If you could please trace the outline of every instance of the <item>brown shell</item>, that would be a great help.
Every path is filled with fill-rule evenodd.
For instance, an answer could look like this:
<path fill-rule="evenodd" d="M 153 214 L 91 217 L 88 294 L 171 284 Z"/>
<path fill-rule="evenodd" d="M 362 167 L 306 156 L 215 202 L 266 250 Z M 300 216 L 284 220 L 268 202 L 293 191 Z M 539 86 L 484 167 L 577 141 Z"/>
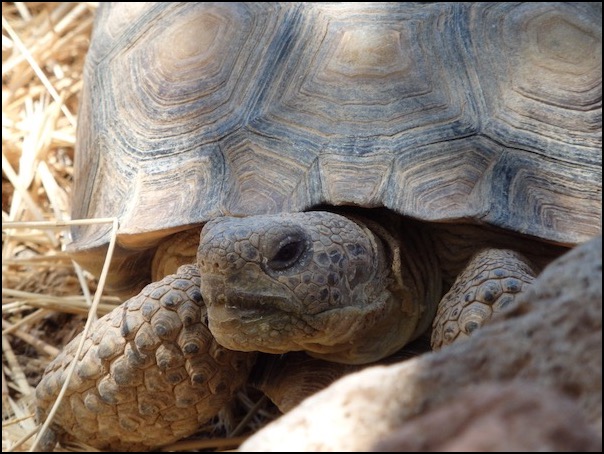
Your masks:
<path fill-rule="evenodd" d="M 571 246 L 601 232 L 601 58 L 601 6 L 596 3 L 338 3 L 126 3 L 100 6 L 87 63 L 79 126 L 73 219 L 116 216 L 120 220 L 118 261 L 124 269 L 138 268 L 134 261 L 168 234 L 224 214 L 241 215 L 305 210 L 320 204 L 384 207 L 421 220 L 484 223 Z M 109 226 L 87 226 L 74 229 L 72 249 L 89 263 L 97 262 L 109 238 Z"/>

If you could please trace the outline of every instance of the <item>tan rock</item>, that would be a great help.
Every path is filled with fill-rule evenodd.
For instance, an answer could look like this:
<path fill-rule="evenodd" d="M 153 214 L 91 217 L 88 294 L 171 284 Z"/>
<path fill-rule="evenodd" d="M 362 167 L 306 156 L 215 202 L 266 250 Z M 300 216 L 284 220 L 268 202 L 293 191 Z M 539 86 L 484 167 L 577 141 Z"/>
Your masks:
<path fill-rule="evenodd" d="M 506 384 L 496 383 L 473 386 L 460 390 L 459 394 L 426 414 L 410 420 L 375 445 L 373 450 L 377 452 L 527 452 L 602 452 L 602 439 L 588 424 L 576 403 L 557 392 L 540 388 L 527 382 L 515 382 Z"/>
<path fill-rule="evenodd" d="M 601 435 L 602 399 L 602 245 L 600 237 L 569 252 L 546 268 L 526 295 L 468 340 L 396 365 L 371 368 L 343 378 L 321 392 L 304 401 L 299 407 L 260 431 L 241 446 L 241 451 L 361 451 L 370 449 L 376 442 L 414 416 L 420 415 L 459 394 L 464 387 L 489 382 L 529 381 L 542 388 L 550 388 L 574 401 L 584 417 Z"/>

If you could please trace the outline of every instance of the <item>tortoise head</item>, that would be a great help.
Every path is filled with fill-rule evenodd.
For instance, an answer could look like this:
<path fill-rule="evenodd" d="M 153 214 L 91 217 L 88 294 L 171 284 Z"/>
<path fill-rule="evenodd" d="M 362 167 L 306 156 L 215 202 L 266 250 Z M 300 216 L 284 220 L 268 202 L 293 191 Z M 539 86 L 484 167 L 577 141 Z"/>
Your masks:
<path fill-rule="evenodd" d="M 210 222 L 203 227 L 197 260 L 201 275 L 201 291 L 207 306 L 209 327 L 218 342 L 229 349 L 275 353 L 304 350 L 313 356 L 344 363 L 365 363 L 387 356 L 409 341 L 417 327 L 420 309 L 409 295 L 414 293 L 400 288 L 400 280 L 393 276 L 393 257 L 388 244 L 360 221 L 329 212 L 309 212 L 240 218 L 224 217 Z"/>

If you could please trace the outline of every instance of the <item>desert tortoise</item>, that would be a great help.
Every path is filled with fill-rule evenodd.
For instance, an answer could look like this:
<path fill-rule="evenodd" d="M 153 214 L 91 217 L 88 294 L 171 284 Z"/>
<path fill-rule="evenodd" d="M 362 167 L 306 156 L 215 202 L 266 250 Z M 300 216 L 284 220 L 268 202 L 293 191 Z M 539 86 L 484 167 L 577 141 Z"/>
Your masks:
<path fill-rule="evenodd" d="M 601 231 L 601 11 L 598 4 L 500 3 L 301 4 L 297 3 L 128 3 L 100 5 L 87 61 L 79 121 L 73 218 L 119 217 L 118 247 L 109 283 L 114 292 L 132 296 L 150 281 L 156 281 L 96 324 L 45 447 L 58 438 L 77 437 L 103 449 L 147 449 L 187 436 L 218 411 L 245 380 L 258 351 L 272 353 L 303 350 L 315 357 L 348 364 L 368 363 L 385 357 L 428 330 L 441 299 L 433 331 L 436 346 L 467 334 L 514 297 L 550 259 Z M 103 226 L 75 227 L 70 251 L 87 269 L 98 271 L 108 243 L 109 229 Z M 38 416 L 43 420 L 65 379 L 64 372 L 74 353 L 73 342 L 49 367 L 37 390 Z"/>

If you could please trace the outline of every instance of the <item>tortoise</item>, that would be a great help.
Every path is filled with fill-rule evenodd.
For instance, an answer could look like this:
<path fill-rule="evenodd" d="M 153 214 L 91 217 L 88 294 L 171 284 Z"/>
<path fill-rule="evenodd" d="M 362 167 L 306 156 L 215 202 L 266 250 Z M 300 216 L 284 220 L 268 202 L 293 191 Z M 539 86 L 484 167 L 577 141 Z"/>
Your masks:
<path fill-rule="evenodd" d="M 251 368 L 277 357 L 285 362 L 272 369 L 262 388 L 284 409 L 297 403 L 297 393 L 317 388 L 325 376 L 388 358 L 415 339 L 431 336 L 434 349 L 465 337 L 522 292 L 547 262 L 601 231 L 601 9 L 596 3 L 374 3 L 366 4 L 274 3 L 144 3 L 100 4 L 87 59 L 77 136 L 73 218 L 118 217 L 119 232 L 108 285 L 114 293 L 133 298 L 96 322 L 59 411 L 42 443 L 48 449 L 58 440 L 82 439 L 101 449 L 148 450 L 195 433 L 248 380 Z M 73 227 L 69 252 L 87 269 L 98 273 L 110 238 L 108 226 Z M 77 338 L 50 364 L 36 391 L 38 419 L 44 420 L 74 355 Z"/>

